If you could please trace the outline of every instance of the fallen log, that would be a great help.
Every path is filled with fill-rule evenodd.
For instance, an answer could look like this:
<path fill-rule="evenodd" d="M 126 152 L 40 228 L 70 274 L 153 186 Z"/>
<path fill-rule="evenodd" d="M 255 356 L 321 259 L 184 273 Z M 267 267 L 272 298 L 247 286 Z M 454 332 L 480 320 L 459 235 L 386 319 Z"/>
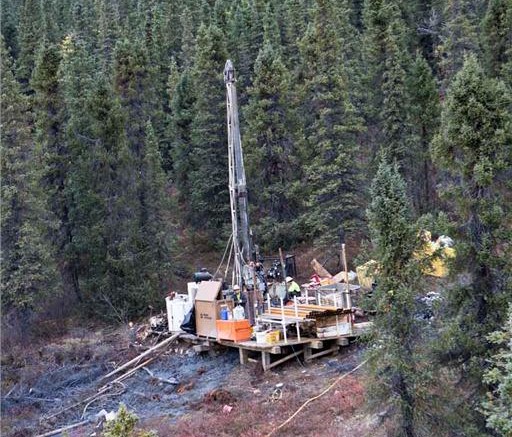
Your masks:
<path fill-rule="evenodd" d="M 65 432 L 66 431 L 72 429 L 88 424 L 89 422 L 90 421 L 86 420 L 77 423 L 60 428 L 37 436 L 35 437 L 48 437 Z"/>
<path fill-rule="evenodd" d="M 172 336 L 164 340 L 136 357 L 128 362 L 109 373 L 101 378 L 101 380 L 106 379 L 114 375 L 136 363 L 137 363 L 143 358 L 147 356 L 153 352 L 174 341 L 181 335 L 181 333 L 177 333 Z"/>
<path fill-rule="evenodd" d="M 151 357 L 140 364 L 134 368 L 119 376 L 117 378 L 101 387 L 98 391 L 101 392 L 106 389 L 107 389 L 115 384 L 119 383 L 133 375 L 136 371 L 145 366 L 149 364 L 157 358 L 155 357 Z"/>

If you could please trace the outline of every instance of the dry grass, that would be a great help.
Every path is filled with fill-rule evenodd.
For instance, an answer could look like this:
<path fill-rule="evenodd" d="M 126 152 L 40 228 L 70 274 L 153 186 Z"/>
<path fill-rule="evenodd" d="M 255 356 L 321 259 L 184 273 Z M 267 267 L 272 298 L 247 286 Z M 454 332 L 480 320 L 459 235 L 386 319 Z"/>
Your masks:
<path fill-rule="evenodd" d="M 156 430 L 160 436 L 172 435 L 181 437 L 224 436 L 256 437 L 266 435 L 284 421 L 299 408 L 302 403 L 325 387 L 321 380 L 314 384 L 297 381 L 296 385 L 287 382 L 283 388 L 281 399 L 273 399 L 274 386 L 253 390 L 242 391 L 238 386 L 232 392 L 224 389 L 205 397 L 202 403 L 195 406 L 198 410 L 182 418 L 173 424 L 167 419 L 154 420 L 145 424 L 146 428 Z M 364 390 L 358 377 L 347 377 L 339 387 L 311 404 L 289 424 L 274 435 L 283 437 L 303 435 L 314 436 L 327 436 L 332 435 L 338 424 L 350 417 L 364 405 Z M 230 413 L 224 410 L 225 404 L 232 407 Z"/>

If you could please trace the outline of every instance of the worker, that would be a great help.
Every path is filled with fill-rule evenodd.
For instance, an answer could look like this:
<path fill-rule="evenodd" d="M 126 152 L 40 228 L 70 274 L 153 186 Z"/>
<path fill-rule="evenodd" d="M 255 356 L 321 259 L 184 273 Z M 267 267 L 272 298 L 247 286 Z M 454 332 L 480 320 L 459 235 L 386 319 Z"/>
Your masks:
<path fill-rule="evenodd" d="M 239 285 L 234 285 L 233 288 L 234 295 L 234 299 L 235 305 L 238 305 L 239 304 L 245 307 L 246 299 L 245 295 L 242 292 Z"/>
<path fill-rule="evenodd" d="M 292 298 L 295 296 L 299 297 L 301 293 L 301 290 L 299 285 L 294 281 L 292 277 L 288 276 L 287 276 L 285 280 L 286 280 L 288 292 L 289 296 Z"/>

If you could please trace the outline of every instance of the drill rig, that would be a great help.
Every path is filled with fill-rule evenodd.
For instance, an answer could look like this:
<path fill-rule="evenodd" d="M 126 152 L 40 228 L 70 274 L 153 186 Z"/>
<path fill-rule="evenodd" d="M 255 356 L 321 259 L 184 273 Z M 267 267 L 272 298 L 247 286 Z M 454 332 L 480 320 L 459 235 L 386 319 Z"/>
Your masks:
<path fill-rule="evenodd" d="M 239 124 L 237 98 L 235 70 L 231 60 L 227 60 L 224 71 L 224 80 L 226 87 L 226 96 L 228 143 L 229 190 L 232 227 L 232 247 L 234 260 L 233 277 L 232 283 L 242 287 L 243 277 L 243 267 L 252 259 L 252 247 L 249 226 L 247 188 Z"/>

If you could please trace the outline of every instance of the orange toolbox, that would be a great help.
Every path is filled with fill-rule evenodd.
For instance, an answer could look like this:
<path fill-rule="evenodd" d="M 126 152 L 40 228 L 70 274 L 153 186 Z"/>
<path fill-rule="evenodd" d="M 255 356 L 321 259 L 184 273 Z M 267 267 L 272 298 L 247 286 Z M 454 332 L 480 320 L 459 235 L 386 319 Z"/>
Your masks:
<path fill-rule="evenodd" d="M 250 340 L 252 333 L 252 329 L 247 319 L 240 320 L 216 320 L 217 336 L 217 340 L 229 340 L 237 342 L 245 341 Z"/>

